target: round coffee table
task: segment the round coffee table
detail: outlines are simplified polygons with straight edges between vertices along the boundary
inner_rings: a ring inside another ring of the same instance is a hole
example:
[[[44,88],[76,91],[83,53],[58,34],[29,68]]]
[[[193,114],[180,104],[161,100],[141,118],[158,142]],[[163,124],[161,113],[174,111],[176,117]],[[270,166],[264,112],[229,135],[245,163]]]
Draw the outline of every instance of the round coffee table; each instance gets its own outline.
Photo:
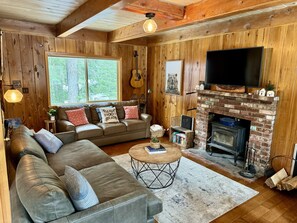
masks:
[[[138,144],[130,148],[129,153],[131,160],[131,166],[136,179],[140,180],[147,188],[154,189],[158,189],[165,188],[169,186],[173,183],[180,161],[182,155],[180,150],[178,146],[174,145],[167,144],[161,143],[166,149],[166,153],[156,154],[150,154],[145,151],[144,147],[149,145],[149,143],[141,143],[143,144]]]

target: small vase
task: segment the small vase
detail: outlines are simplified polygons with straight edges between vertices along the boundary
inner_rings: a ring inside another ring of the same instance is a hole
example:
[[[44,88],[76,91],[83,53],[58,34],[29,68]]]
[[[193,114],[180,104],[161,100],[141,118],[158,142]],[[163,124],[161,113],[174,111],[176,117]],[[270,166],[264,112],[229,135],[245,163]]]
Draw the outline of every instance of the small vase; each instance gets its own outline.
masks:
[[[153,142],[150,142],[150,146],[153,148],[157,149],[160,148],[160,142],[155,142],[157,143]]]
[[[50,116],[50,120],[53,121],[55,120],[55,116]]]

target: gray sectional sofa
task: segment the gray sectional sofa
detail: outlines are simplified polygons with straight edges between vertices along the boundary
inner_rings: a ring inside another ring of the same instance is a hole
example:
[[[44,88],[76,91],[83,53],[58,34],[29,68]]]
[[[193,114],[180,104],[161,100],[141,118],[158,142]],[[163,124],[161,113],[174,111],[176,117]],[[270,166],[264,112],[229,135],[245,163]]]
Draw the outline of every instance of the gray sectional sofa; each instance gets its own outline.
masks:
[[[121,167],[110,157],[94,144],[88,140],[83,140],[75,141],[75,132],[71,131],[63,133],[58,133],[56,136],[61,139],[64,144],[55,154],[46,153],[40,145],[36,142],[28,128],[21,126],[13,132],[10,145],[10,156],[16,170],[15,179],[10,187],[12,218],[14,223],[21,223],[34,222],[46,222],[48,221],[58,223],[74,222],[79,223],[98,222],[107,223],[137,223],[154,222],[153,216],[162,211],[162,201],[146,188],[140,185],[138,181]],[[77,170],[87,179],[94,190],[100,202],[99,204],[82,211],[75,211],[71,206],[71,200],[68,195],[63,182],[65,165],[71,166]]]
[[[100,146],[117,143],[121,142],[150,137],[150,123],[152,118],[151,115],[143,113],[139,115],[141,119],[125,119],[125,112],[123,106],[127,106],[138,105],[138,100],[130,100],[132,101],[110,102],[100,102],[93,104],[85,104],[70,106],[61,106],[57,107],[57,126],[58,132],[72,131],[76,131],[76,136],[78,140],[83,139],[87,139],[89,140],[98,146]],[[118,123],[111,123],[105,124],[100,121],[96,108],[105,107],[108,106],[112,106],[116,108],[117,115],[120,122]],[[67,115],[65,111],[70,110],[76,109],[84,107],[85,111],[89,124],[78,126],[74,126],[68,119]]]

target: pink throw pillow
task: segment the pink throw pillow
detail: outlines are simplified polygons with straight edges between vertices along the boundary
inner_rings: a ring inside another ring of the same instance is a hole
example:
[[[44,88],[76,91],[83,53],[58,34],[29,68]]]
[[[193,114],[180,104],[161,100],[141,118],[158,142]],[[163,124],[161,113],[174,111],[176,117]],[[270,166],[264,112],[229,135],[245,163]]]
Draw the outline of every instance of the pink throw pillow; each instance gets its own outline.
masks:
[[[125,119],[139,119],[138,106],[123,106],[125,113]]]
[[[68,119],[73,125],[77,126],[87,124],[89,123],[87,118],[85,112],[84,108],[82,108],[78,109],[65,111],[67,115]]]

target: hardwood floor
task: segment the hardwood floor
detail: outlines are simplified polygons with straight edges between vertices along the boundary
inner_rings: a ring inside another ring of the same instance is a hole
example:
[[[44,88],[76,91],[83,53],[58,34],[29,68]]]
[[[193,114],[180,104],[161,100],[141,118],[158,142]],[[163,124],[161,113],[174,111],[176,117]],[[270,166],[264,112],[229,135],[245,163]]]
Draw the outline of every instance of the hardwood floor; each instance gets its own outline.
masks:
[[[233,176],[226,171],[224,171],[214,164],[206,163],[196,157],[183,154],[186,157],[210,169],[258,191],[258,195],[246,202],[230,211],[213,221],[216,223],[247,223],[253,222],[260,223],[289,223],[297,222],[297,190],[289,192],[285,191],[279,191],[275,189],[271,189],[264,184],[265,179],[264,177],[252,182]],[[113,145],[101,147],[106,153],[112,156],[123,154],[128,152],[130,147],[139,143],[148,142],[148,138],[143,140],[137,140],[129,142]],[[168,143],[168,138],[164,137],[160,141]]]

